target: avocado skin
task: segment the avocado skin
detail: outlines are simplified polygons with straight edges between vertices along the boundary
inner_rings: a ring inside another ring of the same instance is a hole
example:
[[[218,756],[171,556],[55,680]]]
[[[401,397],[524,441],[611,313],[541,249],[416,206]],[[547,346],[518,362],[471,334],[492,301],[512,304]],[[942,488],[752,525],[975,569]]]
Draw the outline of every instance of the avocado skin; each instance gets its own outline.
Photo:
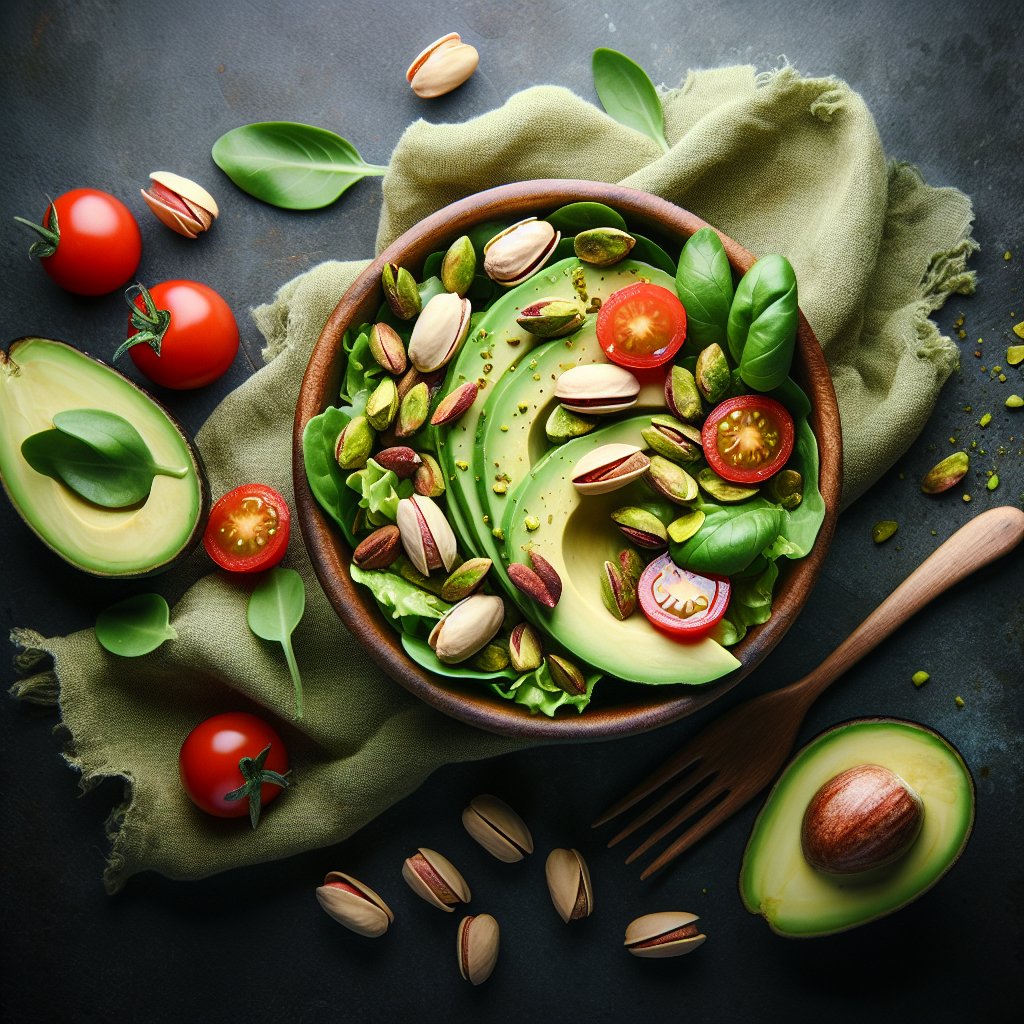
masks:
[[[178,419],[162,404],[137,384],[114,367],[63,341],[30,336],[11,341],[6,350],[0,349],[0,386],[4,385],[3,376],[7,374],[19,375],[18,350],[25,346],[44,347],[46,352],[56,357],[71,355],[72,359],[79,359],[82,367],[92,366],[98,375],[111,375],[129,388],[132,398],[156,408],[169,430],[174,432],[188,456],[198,490],[198,511],[191,529],[172,555],[149,564],[142,564],[121,570],[111,570],[71,554],[46,537],[33,518],[34,510],[18,500],[5,474],[0,473],[0,481],[9,500],[26,524],[45,546],[80,571],[99,578],[137,579],[156,575],[169,570],[187,558],[202,537],[211,507],[210,489],[203,460]],[[2,426],[4,402],[0,394],[0,426]],[[6,442],[5,436],[0,432],[0,446]]]

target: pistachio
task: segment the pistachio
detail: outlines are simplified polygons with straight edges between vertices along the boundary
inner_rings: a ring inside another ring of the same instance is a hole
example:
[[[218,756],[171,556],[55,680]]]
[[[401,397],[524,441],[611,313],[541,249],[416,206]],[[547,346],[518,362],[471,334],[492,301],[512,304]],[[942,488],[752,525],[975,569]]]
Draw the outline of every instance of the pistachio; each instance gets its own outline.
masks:
[[[872,528],[872,539],[875,544],[880,544],[890,539],[898,531],[898,523],[895,521],[878,521]]]
[[[434,577],[421,573],[405,556],[401,556],[395,563],[401,577],[414,585],[439,597],[442,585],[442,581]]]
[[[432,400],[443,384],[446,373],[443,369],[429,373],[423,373],[411,365],[396,384],[400,400],[404,399],[407,394],[417,385],[421,383],[426,384],[429,399]]]
[[[549,654],[547,658],[548,669],[552,679],[563,691],[571,696],[581,696],[587,693],[587,683],[584,674],[574,663],[563,657]]]
[[[428,848],[418,848],[417,852],[405,860],[402,871],[403,877],[414,892],[435,907],[450,913],[459,903],[468,903],[471,898],[471,892],[463,877],[450,861],[438,852]]]
[[[757,486],[745,486],[727,481],[720,477],[709,468],[705,467],[696,475],[697,483],[702,489],[718,502],[724,504],[735,504],[749,499],[757,494],[759,489]]]
[[[586,230],[577,234],[574,238],[574,250],[576,255],[582,262],[601,267],[611,266],[625,258],[634,247],[637,240],[626,232],[616,228],[603,227]]]
[[[447,291],[464,297],[472,283],[476,269],[477,260],[475,250],[468,236],[464,235],[454,241],[443,257],[440,276],[443,286]]]
[[[362,569],[371,570],[383,569],[394,563],[401,551],[401,541],[400,532],[397,526],[389,524],[375,530],[356,547],[352,557],[353,562]]]
[[[462,384],[443,399],[436,408],[430,420],[431,424],[437,426],[445,426],[455,422],[471,407],[477,396],[479,389],[477,383],[473,381],[469,381]]]
[[[626,485],[642,476],[649,469],[650,461],[637,446],[623,443],[610,443],[591,450],[577,462],[572,472],[572,482],[581,494],[598,494],[607,493]]]
[[[506,570],[509,579],[519,590],[548,608],[555,608],[561,595],[562,582],[557,572],[549,562],[532,548],[528,553],[533,569],[521,563],[511,563]]]
[[[585,415],[605,414],[622,411],[631,407],[636,403],[640,388],[638,380],[627,370],[612,363],[595,363],[576,366],[562,373],[556,382],[555,395],[567,410]]]
[[[399,409],[399,400],[395,383],[391,377],[385,377],[377,386],[369,397],[365,411],[366,419],[373,428],[378,431],[384,431],[390,426]]]
[[[1024,397],[1012,393],[1004,402],[1004,406],[1009,409],[1016,409],[1024,407]]]
[[[405,372],[407,365],[407,357],[403,341],[396,331],[388,324],[381,322],[373,325],[368,336],[368,341],[370,352],[376,362],[387,372],[394,375],[398,375]]]
[[[439,497],[445,493],[444,473],[434,457],[427,452],[420,453],[421,465],[417,470],[413,478],[413,486],[416,493],[429,498]]]
[[[149,188],[140,190],[146,204],[163,224],[180,235],[193,239],[210,228],[219,213],[218,205],[209,192],[195,182],[171,172],[159,171],[148,175],[152,183]]]
[[[626,548],[619,552],[618,557],[618,563],[621,571],[626,579],[631,580],[634,584],[638,583],[645,569],[645,563],[633,548]]]
[[[500,930],[497,922],[494,917],[488,914],[466,916],[460,923],[457,933],[457,950],[459,967],[461,976],[475,986],[481,984],[489,978],[495,966],[499,948]]]
[[[409,343],[408,356],[414,366],[424,374],[445,367],[458,350],[468,332],[471,312],[471,302],[454,293],[442,292],[430,299],[420,314],[413,328]]]
[[[656,455],[651,458],[649,467],[645,478],[656,491],[674,503],[685,504],[695,499],[698,494],[697,482],[684,469],[660,456]]]
[[[529,623],[523,622],[514,626],[509,639],[509,650],[511,665],[519,673],[529,672],[539,668],[543,661],[543,651],[540,637],[536,629]]]
[[[648,958],[663,958],[680,956],[692,952],[705,941],[706,937],[700,930],[696,923],[700,918],[696,915],[684,912],[658,912],[639,917],[628,925],[625,934],[624,945],[632,955]]]
[[[425,423],[429,410],[430,397],[428,388],[426,383],[421,381],[408,391],[400,401],[394,433],[397,438],[404,438],[409,437],[416,433]]]
[[[339,435],[335,447],[335,458],[340,468],[348,470],[364,468],[372,451],[375,439],[374,432],[365,416],[356,416],[347,424]]]
[[[493,563],[490,558],[482,557],[473,557],[464,562],[450,574],[442,585],[441,592],[442,599],[453,604],[466,598],[476,591],[482,584]]]
[[[679,420],[694,423],[700,422],[704,416],[703,404],[696,381],[692,373],[684,367],[674,365],[666,376],[664,388],[666,404],[670,412]]]
[[[1014,345],[1007,348],[1006,361],[1009,365],[1014,366],[1021,364],[1024,360],[1024,345]],[[1015,333],[1024,338],[1024,333],[1017,330],[1023,326],[1019,324],[1014,327]]]
[[[580,416],[568,410],[563,405],[556,405],[547,419],[545,426],[545,431],[548,441],[554,444],[560,444],[578,437],[584,436],[593,430],[597,424],[596,419]]]
[[[713,343],[698,354],[694,377],[701,396],[711,405],[715,405],[724,398],[732,386],[732,377],[725,354],[717,343]]]
[[[415,494],[410,497],[401,499],[398,504],[396,519],[405,553],[422,574],[427,575],[433,570],[442,567],[450,571],[456,556],[456,541],[450,525],[439,507],[428,497]]]
[[[680,463],[692,463],[700,460],[703,455],[700,430],[671,416],[654,416],[651,421],[651,426],[641,431],[642,436],[650,449],[661,456]]]
[[[605,560],[600,579],[600,588],[602,601],[610,613],[620,620],[624,620],[634,613],[637,605],[637,590],[636,581],[625,575],[618,564]]]
[[[382,272],[382,288],[386,301],[396,317],[403,320],[410,320],[420,312],[421,306],[420,294],[415,280],[410,272],[405,268],[393,263],[386,263]]]
[[[705,512],[697,509],[685,513],[667,526],[668,539],[676,543],[683,543],[698,532],[705,519]]]
[[[548,856],[545,867],[546,879],[551,899],[557,911],[565,923],[589,917],[593,910],[593,894],[589,871],[585,861],[577,850],[556,848]]]
[[[948,456],[933,467],[923,478],[921,484],[922,492],[928,494],[938,494],[950,489],[960,482],[968,472],[970,460],[968,454],[962,450]]]
[[[410,448],[406,446],[393,446],[381,450],[374,455],[374,461],[384,469],[392,471],[401,480],[412,478],[423,463],[420,456]]]
[[[472,799],[462,815],[462,822],[468,833],[489,852],[498,859],[507,863],[518,862],[534,850],[533,839],[529,829],[523,820],[507,803],[490,794],[483,794]]]
[[[566,336],[579,329],[585,321],[585,315],[576,303],[555,297],[540,299],[523,308],[516,319],[518,325],[529,333],[541,338],[558,338]]]
[[[414,93],[421,98],[435,98],[452,91],[471,77],[479,63],[479,52],[472,46],[462,42],[459,34],[453,32],[439,38],[421,51],[407,70],[406,76]]]
[[[504,605],[501,597],[476,593],[454,605],[435,625],[428,636],[428,642],[440,661],[447,664],[454,664],[464,661],[482,649],[495,635],[501,627],[504,614]]]
[[[512,225],[489,240],[484,247],[484,270],[488,277],[501,285],[509,287],[519,284],[541,268],[551,256],[561,237],[552,225],[535,217],[529,217]]]
[[[635,506],[626,506],[613,511],[610,516],[624,535],[639,547],[652,550],[661,550],[667,546],[668,536],[665,528],[660,519],[648,510]]]
[[[492,641],[485,645],[471,660],[472,666],[482,672],[500,672],[509,667],[510,657],[507,647],[500,643]]]
[[[372,889],[350,876],[339,871],[331,871],[326,875],[323,885],[317,888],[316,897],[323,910],[336,921],[358,934],[368,937],[378,937],[384,934],[394,919],[393,913],[381,897]]]
[[[799,507],[803,499],[803,476],[798,470],[784,469],[771,477],[765,488],[765,496],[770,500],[791,511]]]

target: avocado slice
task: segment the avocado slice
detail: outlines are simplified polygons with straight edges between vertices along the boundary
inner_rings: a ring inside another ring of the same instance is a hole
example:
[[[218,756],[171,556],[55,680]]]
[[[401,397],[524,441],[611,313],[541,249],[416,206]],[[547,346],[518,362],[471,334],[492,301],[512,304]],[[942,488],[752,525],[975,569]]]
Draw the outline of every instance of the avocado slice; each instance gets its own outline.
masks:
[[[762,915],[775,933],[790,937],[814,937],[844,931],[896,911],[926,892],[952,867],[964,849],[974,824],[975,794],[972,777],[958,751],[940,735],[916,723],[891,719],[866,719],[841,724],[817,736],[794,757],[773,788],[755,822],[742,862],[739,885],[742,900],[748,911]],[[925,806],[922,831],[906,855],[888,867],[858,876],[832,876],[818,871],[805,860],[801,846],[801,828],[805,810],[819,788],[839,773],[861,764],[878,764],[897,774],[919,794]]]
[[[181,428],[160,405],[122,374],[62,342],[30,336],[11,343],[6,353],[0,350],[0,479],[15,509],[45,544],[79,570],[101,577],[137,577],[165,571],[201,537],[209,504],[208,489],[199,458]],[[105,509],[84,500],[58,482],[33,470],[21,455],[21,443],[30,435],[51,428],[54,413],[77,408],[99,408],[119,414],[136,426],[158,463],[190,467],[184,477],[156,476],[149,498],[140,505],[122,509]]]

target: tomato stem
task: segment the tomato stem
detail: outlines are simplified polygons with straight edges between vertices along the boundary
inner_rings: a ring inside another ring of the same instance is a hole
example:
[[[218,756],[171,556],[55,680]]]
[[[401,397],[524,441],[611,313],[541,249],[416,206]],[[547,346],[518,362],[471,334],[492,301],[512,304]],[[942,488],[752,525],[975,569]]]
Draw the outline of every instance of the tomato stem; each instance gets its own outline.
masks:
[[[290,784],[286,776],[264,767],[272,745],[268,744],[255,758],[242,757],[239,762],[239,769],[245,781],[242,786],[225,794],[224,799],[230,801],[248,799],[251,824],[253,829],[257,827],[262,807],[262,784],[270,784],[288,788]]]
[[[45,258],[51,256],[56,252],[60,240],[59,226],[55,207],[51,203],[45,215],[46,224],[41,224],[16,216],[13,219],[37,232],[41,237],[30,246],[29,253],[30,257]]]
[[[112,356],[115,361],[131,348],[139,344],[148,344],[159,357],[162,341],[171,321],[170,311],[158,309],[154,300],[148,289],[139,282],[125,290],[125,298],[131,311],[130,324],[137,332],[126,339]],[[140,295],[146,308],[140,309],[135,301]]]

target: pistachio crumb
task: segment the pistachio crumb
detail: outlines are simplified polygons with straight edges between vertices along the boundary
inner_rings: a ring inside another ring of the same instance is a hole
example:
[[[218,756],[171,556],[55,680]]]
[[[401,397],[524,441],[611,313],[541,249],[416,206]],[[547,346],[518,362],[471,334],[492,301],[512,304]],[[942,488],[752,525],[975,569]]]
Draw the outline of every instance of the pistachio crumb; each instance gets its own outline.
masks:
[[[962,709],[965,705],[963,698],[958,695],[954,697],[954,701],[958,709]]]
[[[499,428],[501,432],[508,432],[510,427],[506,424],[502,424]]]
[[[534,532],[539,528],[541,524],[539,519],[534,516],[526,516],[524,520],[524,526],[528,532]]]
[[[962,499],[965,503],[969,503],[973,500],[970,494],[964,493]]]
[[[457,460],[455,464],[459,470],[465,471],[468,470],[469,466],[468,462],[464,460]]]
[[[934,537],[938,535],[938,531],[933,529],[930,531],[930,535]]]
[[[504,534],[502,528],[495,528],[491,531],[494,538],[499,541],[504,541]]]
[[[541,375],[538,373],[534,373],[532,377],[533,380],[539,382],[541,379]]]
[[[999,485],[999,478],[996,473],[992,473],[987,482],[986,485],[987,490],[994,491]]]
[[[961,340],[967,338],[967,332],[962,328],[958,330],[958,336]]]
[[[1024,407],[1024,399],[1019,395],[1013,394],[1008,397],[1004,403],[1005,407],[1011,409]]]
[[[518,411],[521,413],[526,413],[529,408],[529,403],[524,401],[520,401],[517,405]]]
[[[948,439],[948,440],[950,444],[955,446],[957,443],[957,439],[951,435]]]
[[[1010,261],[1012,258],[1012,253],[1010,250],[1006,250],[1003,254],[1004,261]]]
[[[1005,373],[1000,373],[998,379],[1001,383],[1006,383],[1008,378],[1007,377]]]
[[[930,680],[930,673],[920,670],[913,674],[912,681],[915,687],[920,687]]]
[[[990,423],[992,419],[991,413],[986,413],[981,416],[978,422],[978,426],[983,429],[987,427]]]
[[[503,481],[498,481],[492,485],[492,491],[497,495],[505,495],[507,492],[507,484]]]

